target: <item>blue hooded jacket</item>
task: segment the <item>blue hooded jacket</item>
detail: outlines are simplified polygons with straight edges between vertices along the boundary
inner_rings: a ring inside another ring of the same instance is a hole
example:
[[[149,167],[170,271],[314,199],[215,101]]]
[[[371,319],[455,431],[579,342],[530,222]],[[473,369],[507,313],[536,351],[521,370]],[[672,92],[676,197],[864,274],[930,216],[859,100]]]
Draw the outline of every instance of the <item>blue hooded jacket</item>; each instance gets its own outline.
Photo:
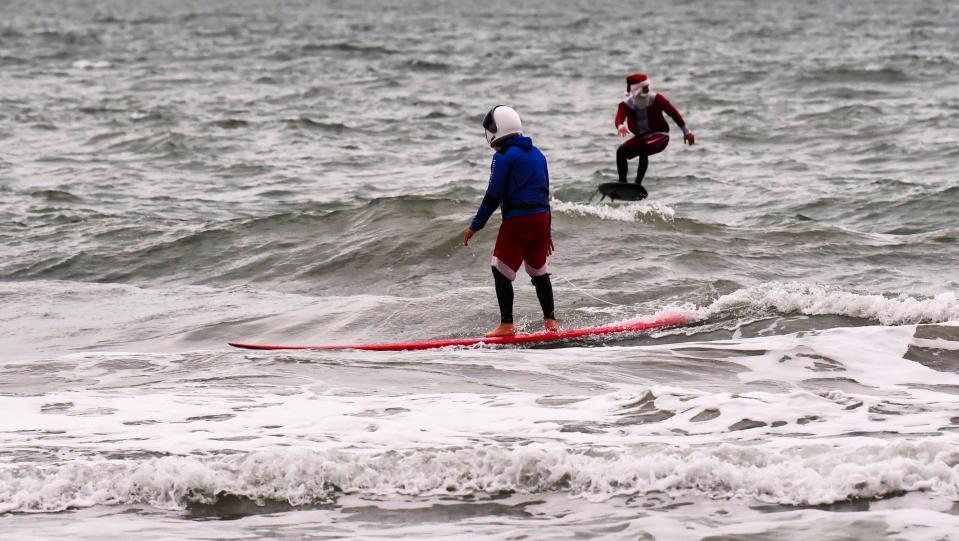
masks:
[[[501,149],[494,154],[491,165],[491,175],[485,197],[469,227],[475,231],[481,230],[497,207],[502,206],[503,219],[532,215],[549,211],[549,179],[546,159],[539,149],[535,147],[529,137],[515,136],[501,142]]]

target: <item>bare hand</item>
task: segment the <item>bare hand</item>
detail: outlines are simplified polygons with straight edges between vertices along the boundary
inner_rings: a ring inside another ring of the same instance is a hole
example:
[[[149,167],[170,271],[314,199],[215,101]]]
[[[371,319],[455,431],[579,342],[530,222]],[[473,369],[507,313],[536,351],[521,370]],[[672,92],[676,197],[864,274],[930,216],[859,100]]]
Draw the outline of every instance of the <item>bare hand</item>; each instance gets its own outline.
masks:
[[[618,129],[617,133],[622,137],[626,137],[629,135],[629,131],[627,127],[625,126],[620,126]]]
[[[691,147],[695,142],[695,137],[693,133],[691,132],[687,132],[689,133],[684,134],[684,143],[688,143]]]
[[[553,254],[554,250],[554,243],[552,238],[551,236],[548,240],[547,249],[547,255],[550,256]]]
[[[464,237],[464,246],[468,246],[468,243],[475,233],[474,229],[468,228],[465,230]]]

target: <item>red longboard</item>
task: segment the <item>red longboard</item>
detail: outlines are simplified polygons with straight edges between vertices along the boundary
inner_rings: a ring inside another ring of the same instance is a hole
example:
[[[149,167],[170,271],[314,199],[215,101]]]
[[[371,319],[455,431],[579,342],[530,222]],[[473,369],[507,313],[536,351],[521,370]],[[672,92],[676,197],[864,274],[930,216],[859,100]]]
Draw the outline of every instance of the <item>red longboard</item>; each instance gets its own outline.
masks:
[[[690,318],[683,316],[664,316],[653,320],[619,324],[611,326],[561,330],[557,332],[546,332],[526,333],[503,337],[486,337],[432,340],[394,343],[347,345],[286,346],[282,345],[264,345],[230,342],[232,347],[260,350],[352,350],[392,351],[423,350],[441,348],[451,346],[493,345],[539,343],[585,337],[645,331],[691,322]]]

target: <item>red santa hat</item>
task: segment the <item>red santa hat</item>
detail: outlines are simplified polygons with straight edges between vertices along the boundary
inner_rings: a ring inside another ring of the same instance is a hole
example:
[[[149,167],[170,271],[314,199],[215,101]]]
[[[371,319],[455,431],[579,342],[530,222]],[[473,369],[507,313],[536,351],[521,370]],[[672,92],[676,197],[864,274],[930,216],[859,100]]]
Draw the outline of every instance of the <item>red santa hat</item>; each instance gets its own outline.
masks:
[[[635,85],[638,86],[646,86],[650,84],[650,81],[647,75],[643,73],[634,73],[626,77],[627,88],[626,89],[627,93],[631,92],[631,87]]]

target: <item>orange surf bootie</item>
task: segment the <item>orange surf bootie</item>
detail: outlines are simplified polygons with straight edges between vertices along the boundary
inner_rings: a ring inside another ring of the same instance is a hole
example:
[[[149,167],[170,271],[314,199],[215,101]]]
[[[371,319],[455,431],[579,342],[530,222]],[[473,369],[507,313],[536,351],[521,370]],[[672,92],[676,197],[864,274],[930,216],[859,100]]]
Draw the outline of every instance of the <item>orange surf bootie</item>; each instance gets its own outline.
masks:
[[[515,325],[511,323],[502,323],[496,328],[488,332],[483,336],[488,337],[495,337],[512,336],[516,334]]]

